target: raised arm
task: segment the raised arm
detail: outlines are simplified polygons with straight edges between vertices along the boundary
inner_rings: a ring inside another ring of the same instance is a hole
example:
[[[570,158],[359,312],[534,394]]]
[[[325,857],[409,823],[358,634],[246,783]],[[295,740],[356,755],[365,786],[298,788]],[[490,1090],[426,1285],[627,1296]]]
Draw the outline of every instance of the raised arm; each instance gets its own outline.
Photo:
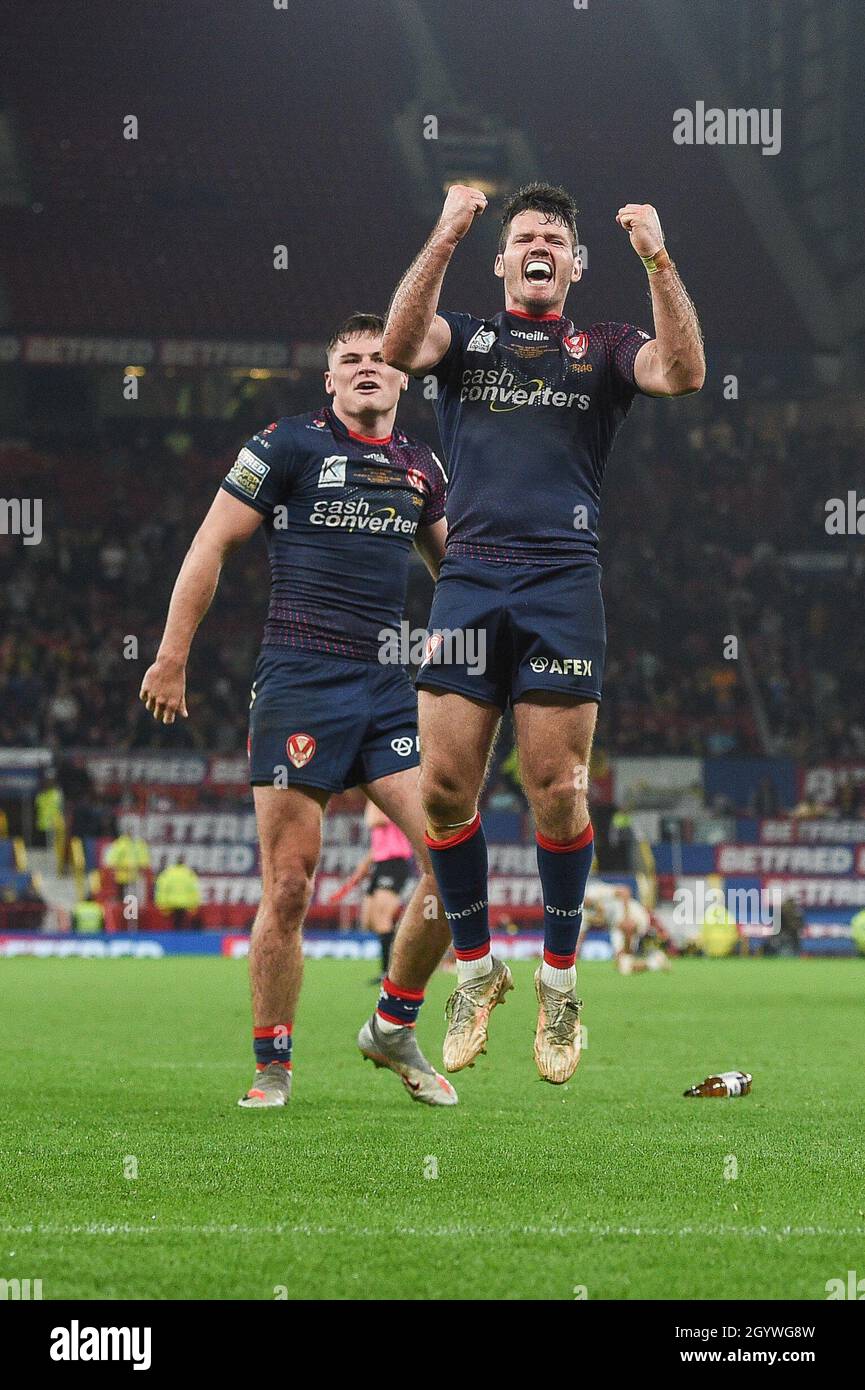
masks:
[[[634,364],[634,378],[641,391],[654,396],[679,396],[699,391],[704,383],[706,368],[702,335],[695,308],[664,245],[663,236],[657,212],[651,205],[628,204],[619,210],[616,220],[628,232],[632,245],[648,272],[656,338],[645,343],[637,353]]]
[[[215,595],[223,563],[228,554],[252,535],[264,519],[262,513],[219,490],[185,557],[173,589],[163,636],[154,662],[145,674],[139,697],[157,721],[172,725],[177,713],[188,718],[185,696],[186,665],[193,638]]]
[[[456,248],[471,226],[476,215],[481,215],[486,207],[486,198],[482,191],[454,184],[448,191],[441,215],[428,240],[398,285],[389,308],[382,345],[383,356],[389,364],[413,375],[420,375],[442,360],[450,345],[451,333],[448,322],[436,313],[445,273]]]

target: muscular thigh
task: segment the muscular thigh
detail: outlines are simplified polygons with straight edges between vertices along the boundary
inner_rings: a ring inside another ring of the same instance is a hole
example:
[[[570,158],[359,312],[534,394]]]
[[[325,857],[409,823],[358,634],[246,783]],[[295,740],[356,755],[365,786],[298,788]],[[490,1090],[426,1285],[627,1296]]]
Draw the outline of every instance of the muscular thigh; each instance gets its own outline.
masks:
[[[419,726],[421,749],[421,778],[428,785],[432,782],[459,790],[471,800],[476,800],[484,781],[488,760],[500,722],[500,711],[495,705],[471,699],[460,694],[420,689],[418,693]]]
[[[575,790],[586,793],[588,789],[588,767],[598,707],[595,701],[576,701],[552,692],[536,691],[515,703],[513,714],[521,777],[526,794],[531,799],[533,792],[564,782],[573,783]]]
[[[291,786],[280,788],[255,785],[253,792],[261,855],[261,871],[263,888],[266,892],[274,877],[293,868],[299,869],[311,876],[317,865],[320,854],[323,816],[330,794],[320,789]]]

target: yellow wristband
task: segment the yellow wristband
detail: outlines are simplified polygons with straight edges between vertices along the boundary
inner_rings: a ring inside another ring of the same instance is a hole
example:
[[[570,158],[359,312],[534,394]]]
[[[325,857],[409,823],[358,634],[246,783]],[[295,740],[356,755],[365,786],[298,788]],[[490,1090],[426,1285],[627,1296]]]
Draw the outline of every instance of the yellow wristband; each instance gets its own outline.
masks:
[[[641,256],[641,260],[649,275],[653,275],[659,271],[673,266],[674,264],[663,244],[657,251],[650,256]]]

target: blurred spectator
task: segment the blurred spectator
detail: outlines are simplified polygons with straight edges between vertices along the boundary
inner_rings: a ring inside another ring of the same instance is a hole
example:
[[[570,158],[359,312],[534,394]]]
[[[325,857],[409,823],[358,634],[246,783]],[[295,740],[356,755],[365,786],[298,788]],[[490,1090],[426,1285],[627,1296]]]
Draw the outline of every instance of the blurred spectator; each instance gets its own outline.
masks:
[[[72,911],[72,931],[78,934],[96,934],[104,931],[105,925],[104,909],[98,901],[89,897],[76,903]]]
[[[800,944],[801,936],[806,924],[800,905],[795,898],[789,897],[782,903],[778,920],[778,934],[773,940],[774,954],[785,956],[798,956],[800,952]]]
[[[193,917],[201,903],[201,887],[197,874],[187,865],[182,862],[166,867],[157,877],[155,885],[155,903],[160,912],[171,915],[173,928],[179,931],[201,926]]]
[[[633,854],[635,839],[631,813],[625,809],[614,808],[610,820],[608,832],[609,858],[609,868],[621,871],[630,871],[633,867]]]
[[[765,775],[760,780],[751,800],[749,811],[751,815],[761,818],[772,818],[778,815],[780,807],[780,802],[774,781],[769,775]]]
[[[34,800],[35,816],[35,827],[43,843],[57,855],[59,840],[64,824],[64,798],[54,773],[47,773],[44,783]]]
[[[151,863],[149,848],[144,840],[124,833],[111,842],[105,852],[103,860],[105,866],[111,870],[121,901],[131,890],[141,906],[147,901],[146,875]]]
[[[862,807],[862,785],[855,782],[848,776],[839,785],[833,802],[833,806],[842,818],[849,819],[857,817]]]

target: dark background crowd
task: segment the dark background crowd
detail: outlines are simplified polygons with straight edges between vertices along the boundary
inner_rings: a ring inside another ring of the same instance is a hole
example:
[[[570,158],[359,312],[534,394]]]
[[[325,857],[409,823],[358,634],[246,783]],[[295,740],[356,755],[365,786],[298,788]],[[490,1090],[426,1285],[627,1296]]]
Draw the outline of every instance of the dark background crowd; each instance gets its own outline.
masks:
[[[482,185],[491,205],[461,246],[447,277],[443,307],[489,314],[501,301],[492,266],[501,200],[527,178],[559,180],[577,196],[585,276],[567,304],[574,319],[651,322],[645,281],[614,215],[625,200],[652,200],[704,326],[710,375],[702,394],[688,402],[637,402],[614,450],[602,504],[602,554],[610,646],[597,743],[609,752],[721,755],[762,752],[808,759],[865,756],[862,536],[826,534],[825,506],[862,483],[862,412],[852,402],[862,363],[862,108],[856,80],[864,11],[851,3],[807,7],[740,0],[733,18],[712,0],[678,6],[606,5],[602,25],[565,3],[539,7],[474,0],[468,28],[463,0],[378,7],[363,24],[356,0],[332,0],[326,25],[316,6],[249,6],[239,26],[233,6],[89,0],[87,26],[67,0],[44,0],[3,14],[5,48],[30,60],[8,66],[0,96],[0,444],[3,496],[43,499],[43,541],[30,547],[0,532],[0,744],[66,747],[242,749],[249,683],[267,601],[267,568],[260,538],[232,558],[192,653],[188,722],[165,732],[146,718],[135,696],[156,648],[173,578],[210,498],[244,438],[276,416],[309,409],[321,399],[322,343],[351,310],[381,310],[455,180]],[[703,98],[708,63],[721,105],[783,111],[783,145],[771,158],[755,147],[676,142],[672,113]],[[284,374],[254,381],[255,347],[240,352],[236,370],[147,367],[137,403],[121,396],[122,361],[155,363],[166,340],[268,345],[284,353]],[[402,426],[437,443],[429,405],[415,386],[402,406]],[[419,563],[412,571],[407,611],[412,627],[425,627],[431,587]],[[129,357],[86,368],[88,343],[129,343]],[[84,356],[51,356],[59,334],[84,347]],[[388,14],[385,52],[379,10]]]
[[[805,405],[768,405],[748,411],[731,402],[702,405],[637,401],[608,466],[602,510],[601,552],[609,633],[608,659],[598,741],[607,752],[712,755],[770,752],[805,759],[865,756],[861,693],[865,685],[865,648],[847,638],[862,619],[863,559],[856,538],[826,532],[826,501],[846,494],[856,474],[861,438],[848,420],[810,426]],[[249,684],[267,602],[269,579],[264,541],[258,536],[227,563],[216,600],[195,641],[189,674],[189,720],[167,731],[153,724],[136,699],[141,676],[155,653],[174,577],[212,496],[245,434],[267,422],[250,409],[249,417],[181,433],[149,427],[90,446],[4,444],[0,452],[7,494],[43,499],[42,541],[29,547],[16,537],[0,537],[0,743],[121,749],[166,746],[235,751],[243,749]],[[419,561],[411,569],[406,612],[412,627],[425,627],[432,586]],[[430,409],[415,387],[403,407],[401,424],[437,443]],[[313,378],[285,390],[285,413],[317,404],[321,389]]]

